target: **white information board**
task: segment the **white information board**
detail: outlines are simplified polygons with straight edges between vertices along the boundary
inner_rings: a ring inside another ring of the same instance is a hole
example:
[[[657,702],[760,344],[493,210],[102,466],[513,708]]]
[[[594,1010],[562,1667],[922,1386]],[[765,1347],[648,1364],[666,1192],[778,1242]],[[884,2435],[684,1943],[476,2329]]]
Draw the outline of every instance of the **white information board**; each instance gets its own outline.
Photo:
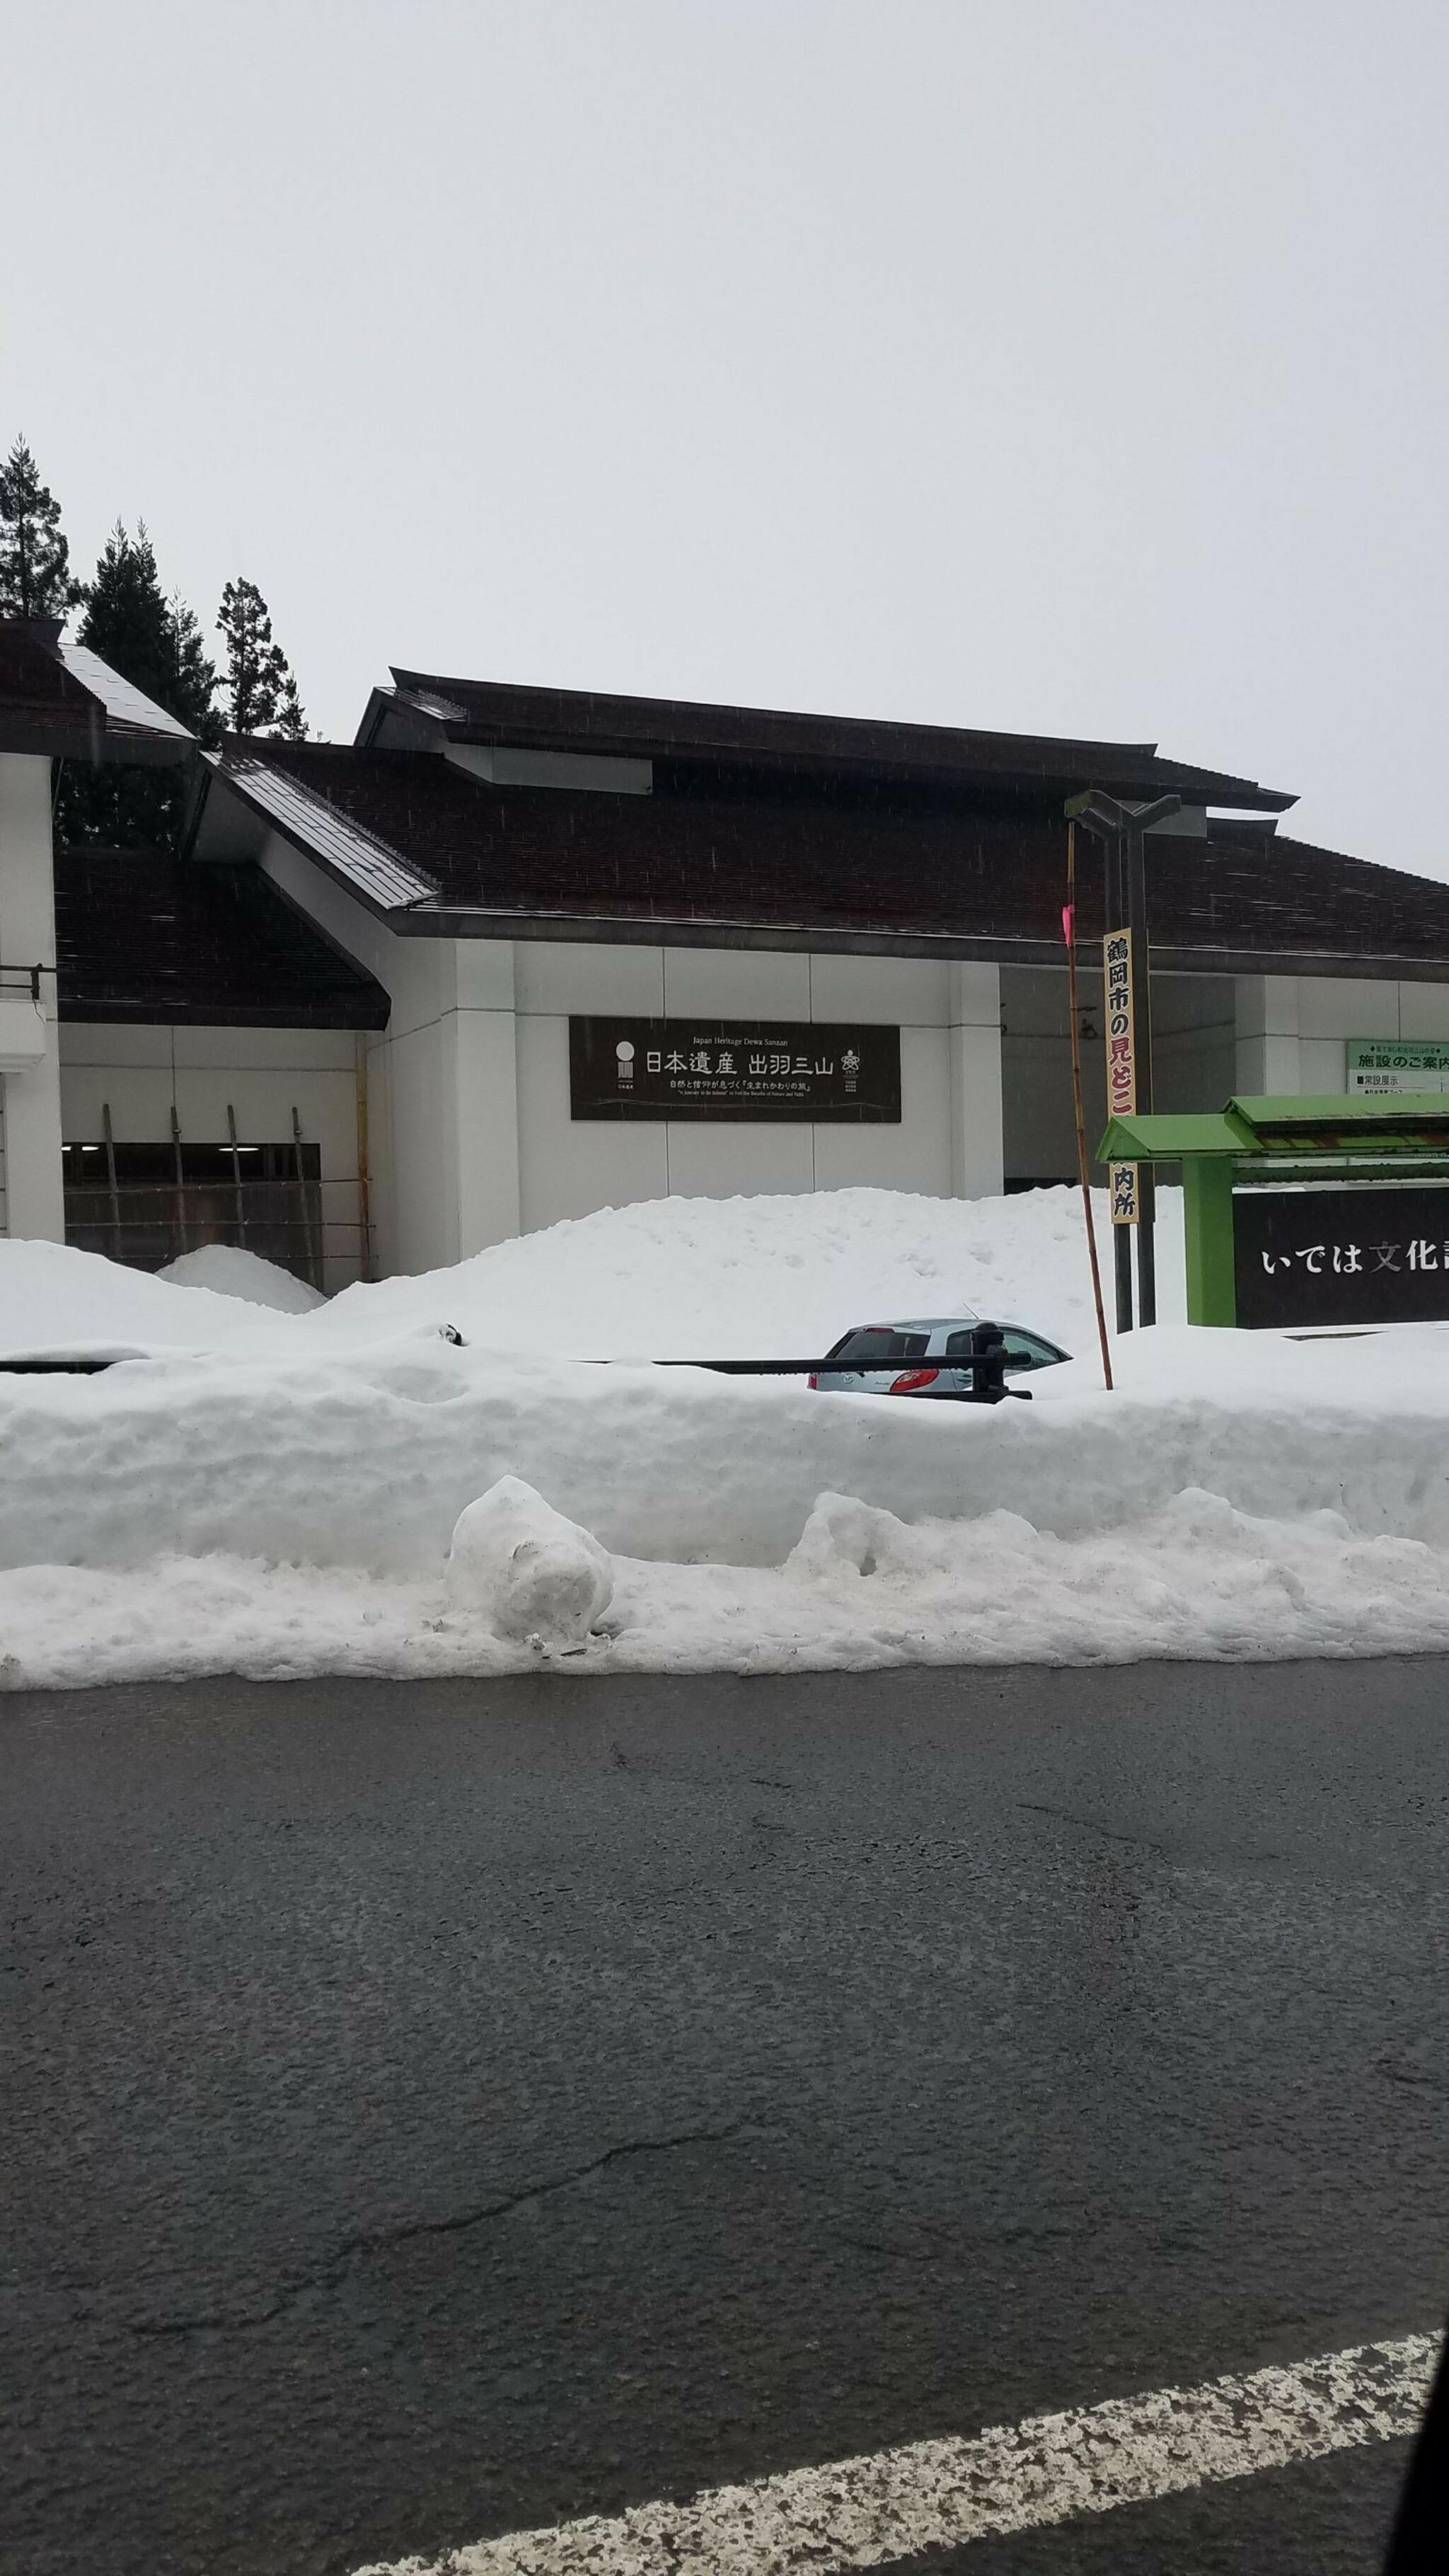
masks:
[[[1449,1092],[1449,1040],[1380,1040],[1347,1042],[1347,1087],[1350,1094],[1391,1096],[1398,1093],[1431,1094]]]

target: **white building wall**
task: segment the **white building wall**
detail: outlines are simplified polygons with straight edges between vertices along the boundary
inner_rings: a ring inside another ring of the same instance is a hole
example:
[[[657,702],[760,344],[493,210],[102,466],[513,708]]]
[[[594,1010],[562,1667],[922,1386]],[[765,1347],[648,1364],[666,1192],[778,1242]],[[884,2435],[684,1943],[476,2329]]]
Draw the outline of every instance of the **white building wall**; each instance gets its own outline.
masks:
[[[1343,1092],[1347,1085],[1346,1044],[1349,1039],[1396,1038],[1449,1038],[1449,984],[1357,978],[1238,977],[1236,984],[1236,1091],[1244,1096]]]
[[[278,835],[268,837],[260,861],[274,883],[390,993],[390,1026],[365,1038],[376,1267],[382,1272],[440,1267],[520,1231],[642,1199],[872,1184],[946,1195],[977,1195],[1001,1188],[1000,996],[996,967],[915,960],[561,941],[504,942],[400,937]],[[785,1122],[574,1122],[569,1112],[568,1017],[636,1013],[829,1021],[864,1019],[901,1027],[902,1121],[877,1127]]]
[[[920,960],[697,948],[615,947],[591,943],[519,942],[515,949],[521,1217],[527,1230],[604,1206],[666,1195],[724,1196],[757,1191],[797,1192],[866,1184],[944,1195],[975,1195],[1000,1187],[1001,1144],[997,970]],[[572,1121],[569,1113],[568,1020],[571,1013],[876,1022],[901,1028],[902,1116],[899,1123],[856,1126],[832,1122]]]
[[[0,967],[8,970],[4,989],[13,995],[12,972],[42,966],[40,1006],[43,1019],[43,1052],[33,1064],[4,1073],[5,1173],[3,1226],[10,1235],[64,1241],[64,1216],[55,973],[55,934],[50,799],[51,764],[46,757],[0,754]]]
[[[332,1291],[364,1273],[358,1125],[358,1039],[349,1031],[65,1023],[60,1028],[60,1096],[65,1142],[100,1145],[108,1106],[116,1143],[170,1143],[174,1110],[184,1144],[225,1145],[229,1140],[228,1107],[234,1109],[241,1142],[289,1143],[295,1105],[304,1141],[320,1148],[324,1285]]]

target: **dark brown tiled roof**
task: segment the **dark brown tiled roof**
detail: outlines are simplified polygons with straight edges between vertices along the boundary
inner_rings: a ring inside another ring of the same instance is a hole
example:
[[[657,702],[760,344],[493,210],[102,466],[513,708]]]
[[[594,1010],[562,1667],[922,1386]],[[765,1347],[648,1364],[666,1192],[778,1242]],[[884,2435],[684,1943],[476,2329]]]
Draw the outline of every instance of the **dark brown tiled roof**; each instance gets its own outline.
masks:
[[[58,624],[52,620],[0,620],[0,751],[50,754],[54,750],[85,752],[104,729],[104,713],[87,690],[68,673],[57,652]]]
[[[330,946],[310,923],[291,910],[256,867],[179,861],[169,856],[82,848],[56,854],[56,911],[59,1008],[62,1020],[234,1026],[377,1028],[386,1025],[389,1005],[383,990]]]
[[[174,761],[187,757],[195,746],[186,731],[84,648],[61,644],[59,620],[0,619],[0,751],[55,757],[123,760],[130,762]]]
[[[1121,744],[516,686],[395,669],[398,703],[449,739],[469,743],[731,765],[762,762],[768,765],[989,781],[1059,803],[1074,789],[1094,785],[1139,800],[1175,789],[1189,802],[1273,812],[1285,810],[1297,800],[1248,780],[1164,759],[1152,743]],[[376,693],[358,736],[359,746],[370,742],[389,701]]]
[[[238,746],[247,760],[264,759],[319,800],[319,824],[342,815],[438,891],[388,914],[397,927],[511,936],[599,936],[870,947],[1044,963],[1059,958],[1067,833],[1062,818],[979,811],[935,791],[788,793],[641,795],[490,786],[437,755],[272,743]],[[1207,839],[1155,834],[1149,844],[1153,951],[1159,965],[1302,973],[1449,972],[1449,888],[1311,847],[1251,825],[1222,825]],[[1079,838],[1080,929],[1099,933],[1102,868],[1095,843]],[[309,846],[325,863],[324,827]],[[295,814],[290,836],[310,844]]]

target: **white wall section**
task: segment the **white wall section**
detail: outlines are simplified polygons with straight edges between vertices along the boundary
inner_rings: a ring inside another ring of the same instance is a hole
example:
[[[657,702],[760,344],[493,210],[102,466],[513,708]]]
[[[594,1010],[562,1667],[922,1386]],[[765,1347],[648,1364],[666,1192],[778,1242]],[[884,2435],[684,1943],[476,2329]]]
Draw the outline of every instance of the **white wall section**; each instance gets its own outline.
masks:
[[[38,755],[0,754],[0,992],[29,1004],[24,971],[39,965],[42,1051],[28,1066],[5,1073],[5,1228],[10,1235],[64,1241],[64,1223],[55,960],[55,936],[49,759]]]

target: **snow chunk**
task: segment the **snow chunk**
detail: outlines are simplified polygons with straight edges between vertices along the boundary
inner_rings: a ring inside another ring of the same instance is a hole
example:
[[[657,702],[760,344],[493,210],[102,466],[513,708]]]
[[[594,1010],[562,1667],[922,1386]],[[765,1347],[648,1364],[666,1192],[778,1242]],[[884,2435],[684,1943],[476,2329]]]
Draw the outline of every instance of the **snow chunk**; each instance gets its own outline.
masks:
[[[324,1295],[286,1269],[244,1249],[216,1242],[185,1253],[153,1275],[175,1285],[210,1290],[279,1312],[301,1314],[327,1304]]]
[[[447,1569],[449,1599],[455,1608],[480,1612],[496,1637],[562,1647],[582,1645],[613,1597],[613,1564],[607,1552],[589,1532],[554,1510],[535,1489],[513,1475],[505,1475],[462,1512],[453,1531]]]

